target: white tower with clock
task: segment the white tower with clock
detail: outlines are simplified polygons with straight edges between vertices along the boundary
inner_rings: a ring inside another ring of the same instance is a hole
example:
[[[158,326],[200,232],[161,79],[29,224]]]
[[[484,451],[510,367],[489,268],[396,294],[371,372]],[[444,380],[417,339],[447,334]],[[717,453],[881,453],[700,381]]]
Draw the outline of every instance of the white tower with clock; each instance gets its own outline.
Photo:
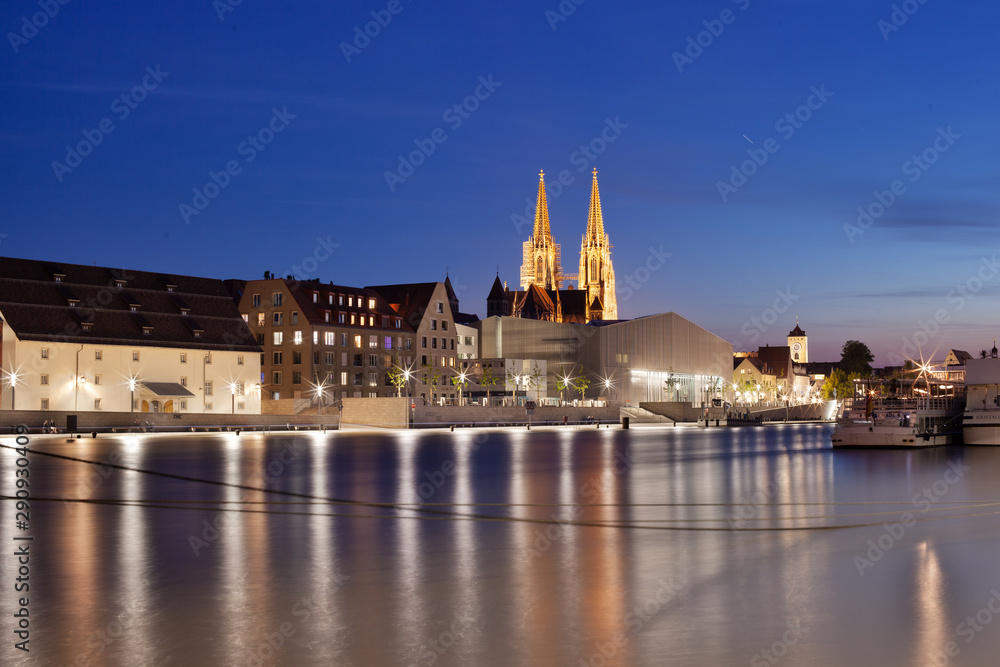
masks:
[[[800,364],[808,363],[808,343],[806,333],[801,329],[797,319],[795,329],[789,332],[787,340],[793,362]]]

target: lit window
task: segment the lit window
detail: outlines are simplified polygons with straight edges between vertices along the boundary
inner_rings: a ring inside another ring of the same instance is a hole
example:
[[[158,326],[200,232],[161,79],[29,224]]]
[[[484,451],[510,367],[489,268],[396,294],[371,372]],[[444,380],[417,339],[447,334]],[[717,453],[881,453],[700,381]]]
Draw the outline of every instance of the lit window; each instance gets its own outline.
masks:
[[[347,385],[348,380],[347,377],[347,372],[341,372],[340,377],[340,384],[343,385]]]
[[[355,325],[356,323],[356,315],[352,313],[350,317],[350,323],[351,325]]]
[[[328,324],[331,320],[331,312],[329,311],[325,311],[324,314],[324,321]]]
[[[257,314],[257,326],[261,326],[259,327],[265,326],[266,322],[266,318],[265,313],[261,312]]]
[[[357,348],[361,348],[362,346],[362,336],[360,335],[355,335],[354,338],[354,347]]]
[[[395,321],[395,328],[400,329],[401,327],[401,318],[396,318]]]
[[[313,304],[318,303],[319,292],[314,291],[312,295],[313,297]]]
[[[373,316],[369,316],[369,326],[374,327],[375,325],[375,317]]]
[[[302,344],[303,339],[301,330],[298,330],[293,333],[293,342],[296,346]]]
[[[154,327],[148,326],[144,326],[143,329],[143,334],[148,336],[152,334],[153,328]]]
[[[277,331],[273,333],[273,345],[281,345],[283,342],[283,332]]]
[[[392,345],[393,339],[391,336],[386,336],[384,339],[384,348],[388,350],[392,349]]]
[[[348,295],[348,305],[349,307],[353,307],[353,296]]]
[[[373,298],[369,298],[368,303],[368,308],[371,309],[375,309],[376,305],[376,300]]]
[[[344,306],[344,296],[342,295],[338,295],[338,305]]]
[[[370,335],[369,338],[369,347],[372,348],[377,348],[378,346],[378,336],[376,335]]]
[[[319,340],[319,332],[315,330],[313,332],[313,345],[318,344]]]
[[[369,386],[378,386],[378,374],[376,373],[369,373],[369,383],[368,381]]]
[[[324,333],[324,343],[329,346],[333,346],[336,344],[335,333],[330,331]]]
[[[329,305],[333,305],[334,301],[334,296],[332,293],[327,296],[329,297],[328,302]]]

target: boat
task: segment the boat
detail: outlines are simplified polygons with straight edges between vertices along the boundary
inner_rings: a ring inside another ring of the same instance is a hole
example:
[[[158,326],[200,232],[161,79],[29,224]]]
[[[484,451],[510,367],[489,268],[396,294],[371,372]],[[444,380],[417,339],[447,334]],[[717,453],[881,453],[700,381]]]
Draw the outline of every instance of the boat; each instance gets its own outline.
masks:
[[[963,432],[963,411],[966,398],[962,395],[930,396],[872,398],[854,400],[847,405],[831,436],[833,448],[917,448],[961,444]]]
[[[968,391],[968,398],[963,419],[963,432],[965,444],[976,445],[1000,445],[1000,361],[997,357],[997,350],[994,343],[991,357],[966,360],[966,384]]]

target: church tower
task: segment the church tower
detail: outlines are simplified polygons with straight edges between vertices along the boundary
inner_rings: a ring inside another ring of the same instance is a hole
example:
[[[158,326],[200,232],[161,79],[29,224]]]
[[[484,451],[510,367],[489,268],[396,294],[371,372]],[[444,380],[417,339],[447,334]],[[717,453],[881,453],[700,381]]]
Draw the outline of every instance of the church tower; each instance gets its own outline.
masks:
[[[794,329],[789,332],[787,340],[793,362],[800,364],[808,363],[808,346],[806,333],[800,327],[796,317],[796,325]]]
[[[582,239],[578,279],[579,289],[586,290],[587,307],[592,316],[587,319],[618,320],[615,281],[611,257],[611,246],[608,235],[604,231],[603,219],[597,177],[596,167],[593,171],[592,188],[587,226],[587,230]]]
[[[527,290],[533,283],[546,290],[557,290],[561,288],[562,275],[560,261],[560,246],[553,241],[550,230],[544,178],[544,173],[542,170],[539,182],[533,235],[523,245],[523,261],[521,269],[521,290]]]

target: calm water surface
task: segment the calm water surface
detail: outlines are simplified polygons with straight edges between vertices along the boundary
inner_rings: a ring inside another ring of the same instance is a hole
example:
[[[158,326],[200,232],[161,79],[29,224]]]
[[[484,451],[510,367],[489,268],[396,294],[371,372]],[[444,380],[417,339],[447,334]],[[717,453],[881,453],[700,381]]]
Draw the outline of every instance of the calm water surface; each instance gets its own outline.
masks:
[[[1000,563],[1000,449],[959,447],[912,451],[831,451],[828,426],[792,425],[761,429],[631,428],[270,435],[137,436],[75,441],[32,438],[30,532],[16,529],[13,501],[4,501],[0,527],[5,553],[13,554],[14,536],[31,535],[30,655],[13,649],[15,557],[2,558],[2,665],[706,665],[996,665],[1000,647]],[[0,451],[0,489],[13,496],[16,456],[7,448]]]

